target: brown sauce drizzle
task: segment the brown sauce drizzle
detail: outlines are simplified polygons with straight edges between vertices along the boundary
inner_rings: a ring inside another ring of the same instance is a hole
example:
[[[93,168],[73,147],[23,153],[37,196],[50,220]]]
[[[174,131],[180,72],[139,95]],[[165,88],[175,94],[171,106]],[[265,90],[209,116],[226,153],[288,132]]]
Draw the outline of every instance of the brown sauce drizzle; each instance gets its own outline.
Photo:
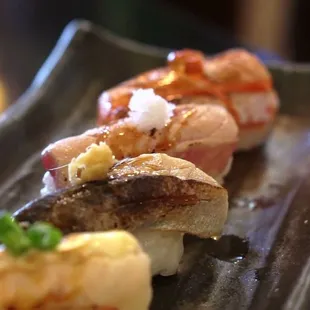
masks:
[[[126,157],[135,157],[143,153],[165,152],[174,147],[181,137],[182,128],[187,125],[195,114],[196,110],[196,107],[189,105],[185,106],[175,108],[173,116],[163,129],[159,130],[155,128],[146,133],[137,129],[136,126],[132,125],[125,121],[120,121],[109,126],[104,126],[99,129],[97,128],[86,132],[85,134],[93,136],[96,138],[96,143],[105,142],[109,145],[116,159],[122,159]],[[156,139],[155,149],[149,147],[153,143],[149,143],[149,139]],[[142,147],[138,147],[139,141],[145,138],[147,139],[141,143]],[[173,126],[179,126],[172,135]]]
[[[183,127],[187,126],[187,125],[191,118],[192,117],[194,116],[196,112],[196,108],[192,106],[185,106],[183,107],[178,107],[174,110],[175,114],[174,115],[164,129],[161,136],[161,141],[157,144],[155,152],[156,151],[158,152],[162,151],[166,151],[174,147],[180,139],[181,137],[181,131]],[[174,119],[178,118],[181,122],[175,122],[180,124],[179,127],[176,132],[172,136],[170,131],[173,124]]]

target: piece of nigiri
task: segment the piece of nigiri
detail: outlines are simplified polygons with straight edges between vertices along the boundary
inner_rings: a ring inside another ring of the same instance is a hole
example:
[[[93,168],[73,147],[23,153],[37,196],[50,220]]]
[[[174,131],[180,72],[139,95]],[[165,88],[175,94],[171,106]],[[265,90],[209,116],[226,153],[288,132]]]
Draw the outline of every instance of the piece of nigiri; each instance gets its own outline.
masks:
[[[71,160],[83,152],[92,144],[106,143],[111,149],[113,154],[117,160],[142,154],[159,152],[168,154],[172,156],[182,158],[191,162],[221,183],[223,178],[229,171],[233,155],[238,139],[238,128],[233,118],[224,107],[217,105],[172,105],[162,98],[154,94],[153,90],[140,90],[132,97],[130,114],[126,119],[120,120],[106,126],[97,128],[87,131],[81,135],[64,139],[50,145],[42,152],[42,160],[45,168],[48,172],[45,176],[45,183],[52,183],[58,188],[68,185],[67,166]]]
[[[144,250],[151,258],[152,274],[160,274],[166,276],[176,273],[183,254],[183,237],[184,233],[206,238],[220,236],[227,217],[228,207],[228,192],[213,179],[189,162],[178,158],[174,158],[164,154],[145,154],[131,159],[126,159],[117,163],[101,175],[93,172],[90,178],[87,170],[93,171],[92,166],[102,170],[95,161],[91,164],[84,156],[85,169],[79,184],[61,191],[54,192],[30,203],[20,210],[14,215],[19,222],[31,222],[42,221],[51,223],[66,233],[89,231],[102,231],[114,229],[124,229],[130,231],[140,242]],[[87,176],[88,181],[97,179],[98,181],[83,183],[83,176]]]
[[[111,231],[107,232],[69,234],[63,239],[56,249],[45,251],[34,249],[19,256],[14,256],[5,248],[0,249],[0,309],[31,310],[35,309],[48,310],[66,310],[70,309],[83,310],[99,309],[104,310],[148,310],[152,296],[150,259],[142,250],[138,242],[130,233],[123,231]]]
[[[262,62],[254,55],[242,49],[233,49],[210,58],[208,58],[199,51],[191,50],[183,50],[175,52],[169,54],[167,67],[155,69],[135,77],[105,92],[100,96],[98,104],[98,123],[102,125],[114,120],[126,117],[129,110],[129,103],[134,92],[138,89],[152,88],[156,93],[164,98],[177,104],[214,104],[223,105],[234,117],[240,130],[239,149],[248,149],[262,144],[266,139],[270,131],[279,108],[279,100],[272,84],[272,77]]]

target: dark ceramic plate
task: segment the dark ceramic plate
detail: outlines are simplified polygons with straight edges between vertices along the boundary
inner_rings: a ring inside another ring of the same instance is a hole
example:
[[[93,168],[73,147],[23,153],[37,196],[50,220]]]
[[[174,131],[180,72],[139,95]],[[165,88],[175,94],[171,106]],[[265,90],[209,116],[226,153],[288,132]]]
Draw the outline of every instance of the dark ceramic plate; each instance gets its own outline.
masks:
[[[225,236],[219,241],[187,238],[185,255],[178,276],[154,279],[155,293],[152,310],[251,309],[310,309],[310,303],[310,241],[310,104],[310,67],[288,65],[282,66],[270,66],[282,101],[282,110],[270,139],[263,148],[237,155],[231,172],[226,183],[231,199],[229,216],[224,232]],[[54,50],[23,97],[2,116],[0,123],[0,170],[0,188],[2,208],[15,210],[30,200],[38,196],[43,173],[39,158],[41,149],[50,142],[69,135],[80,133],[95,125],[96,101],[101,91],[136,74],[164,63],[167,51],[140,45],[117,37],[86,22],[74,22],[67,27]]]

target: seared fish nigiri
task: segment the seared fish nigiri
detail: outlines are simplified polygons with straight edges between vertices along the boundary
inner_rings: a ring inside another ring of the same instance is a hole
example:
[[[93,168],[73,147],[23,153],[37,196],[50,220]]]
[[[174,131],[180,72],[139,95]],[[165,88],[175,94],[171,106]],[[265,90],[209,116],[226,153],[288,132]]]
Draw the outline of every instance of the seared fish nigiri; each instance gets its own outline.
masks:
[[[65,233],[92,231],[104,231],[114,229],[126,229],[136,236],[151,259],[152,265],[152,274],[171,275],[177,272],[180,260],[183,254],[183,234],[185,233],[207,238],[220,235],[227,217],[228,205],[227,191],[213,179],[189,162],[181,159],[171,157],[165,154],[144,154],[135,158],[125,159],[115,164],[107,173],[105,179],[85,183],[81,182],[74,186],[52,193],[30,203],[20,210],[14,215],[18,221],[32,223],[38,221],[43,221],[53,224]],[[96,161],[94,164],[97,170],[92,171],[88,156],[80,167],[88,167],[93,173],[94,179],[99,177],[96,171],[103,171]],[[76,176],[79,181],[80,174],[87,177],[88,182],[93,178],[84,170]],[[74,164],[77,172],[79,167]]]
[[[48,251],[44,251],[33,249],[19,256],[13,255],[5,248],[0,249],[0,309],[31,310],[37,309],[44,310],[66,310],[70,309],[81,310],[99,309],[104,310],[148,310],[152,295],[150,262],[148,257],[142,250],[139,244],[132,235],[124,231],[105,232],[76,234],[69,235],[63,239],[56,249]]]
[[[217,105],[182,105],[174,106],[159,96],[155,95],[153,90],[138,90],[131,99],[129,117],[105,126],[89,130],[78,136],[70,137],[51,144],[43,151],[42,156],[43,165],[47,171],[45,178],[49,183],[54,182],[56,188],[60,188],[68,184],[67,167],[71,160],[76,157],[92,144],[106,143],[111,149],[117,160],[149,153],[163,153],[190,161],[205,172],[220,182],[229,171],[234,150],[238,140],[238,129],[234,120],[224,107]]]
[[[272,84],[272,78],[266,67],[253,54],[241,49],[233,49],[209,58],[197,50],[184,50],[173,52],[168,55],[167,67],[159,68],[142,74],[111,89],[106,91],[100,96],[98,104],[98,123],[102,125],[127,116],[129,103],[133,93],[138,89],[153,88],[155,93],[176,104],[216,104],[225,106],[235,119],[240,131],[239,149],[248,149],[256,146],[264,142],[271,128],[279,107],[279,100]]]

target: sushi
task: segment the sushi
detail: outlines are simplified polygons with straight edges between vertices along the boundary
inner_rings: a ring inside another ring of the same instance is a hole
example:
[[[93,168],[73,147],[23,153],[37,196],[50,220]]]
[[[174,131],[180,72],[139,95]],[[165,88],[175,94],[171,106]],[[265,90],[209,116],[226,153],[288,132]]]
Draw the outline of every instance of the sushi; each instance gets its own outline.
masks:
[[[137,89],[154,89],[155,93],[163,98],[176,104],[215,104],[224,106],[235,119],[240,130],[238,150],[246,150],[261,145],[266,140],[274,121],[279,108],[279,100],[272,83],[272,78],[266,67],[253,54],[241,49],[232,49],[211,57],[207,57],[201,52],[194,50],[182,50],[170,53],[167,59],[167,67],[158,68],[135,77],[103,93],[98,100],[98,124],[103,125],[117,119],[125,118],[128,114],[130,101],[133,94]]]
[[[148,153],[163,153],[190,161],[198,167],[221,183],[230,168],[234,151],[238,142],[238,128],[232,116],[221,105],[174,105],[154,93],[153,89],[143,89],[135,92],[130,101],[128,117],[115,121],[110,124],[89,130],[80,135],[63,139],[49,145],[42,153],[42,162],[47,172],[44,177],[44,183],[50,188],[61,188],[68,183],[67,167],[71,160],[81,154],[92,144],[98,144],[102,142],[108,145],[117,161],[129,157],[134,157]]]
[[[68,235],[61,239],[61,234],[50,225],[43,223],[33,223],[25,232],[6,215],[1,215],[0,224],[0,239],[5,244],[0,251],[0,284],[1,288],[0,301],[0,309],[32,310],[36,309],[47,310],[65,310],[69,309],[84,310],[98,309],[105,310],[148,310],[152,296],[150,261],[135,238],[130,233],[123,231],[114,231],[91,233],[77,233]]]
[[[165,154],[144,154],[134,158],[129,158],[113,163],[108,160],[98,167],[98,147],[108,158],[108,149],[105,144],[94,145],[76,160],[71,162],[69,168],[69,175],[72,185],[51,193],[31,202],[13,215],[19,222],[30,223],[38,221],[48,222],[59,228],[65,234],[84,232],[96,232],[117,229],[129,231],[137,238],[146,253],[150,256],[152,275],[158,274],[168,276],[176,273],[183,254],[183,234],[189,234],[204,238],[216,237],[220,236],[227,217],[228,205],[228,198],[227,191],[212,178],[189,162],[182,159],[171,157]],[[102,172],[101,176],[96,172],[88,174],[86,170],[92,171],[93,165]],[[94,161],[90,160],[93,148]]]

